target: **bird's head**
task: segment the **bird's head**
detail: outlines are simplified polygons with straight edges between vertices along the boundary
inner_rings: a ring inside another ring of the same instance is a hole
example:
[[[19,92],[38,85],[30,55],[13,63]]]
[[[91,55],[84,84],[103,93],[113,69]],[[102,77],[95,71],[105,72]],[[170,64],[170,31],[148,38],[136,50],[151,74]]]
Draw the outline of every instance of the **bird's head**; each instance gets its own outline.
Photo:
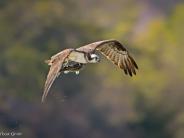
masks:
[[[88,62],[91,63],[96,63],[100,62],[100,57],[98,55],[94,54],[89,54],[88,57]]]

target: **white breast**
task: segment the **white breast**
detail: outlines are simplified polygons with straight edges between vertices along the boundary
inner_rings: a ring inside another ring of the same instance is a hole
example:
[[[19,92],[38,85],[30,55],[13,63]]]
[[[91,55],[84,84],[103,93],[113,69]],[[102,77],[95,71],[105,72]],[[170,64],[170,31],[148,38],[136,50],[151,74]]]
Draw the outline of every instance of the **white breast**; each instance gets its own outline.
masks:
[[[74,51],[72,51],[68,57],[69,60],[74,61],[80,63],[87,63],[87,61],[85,57],[85,53]]]

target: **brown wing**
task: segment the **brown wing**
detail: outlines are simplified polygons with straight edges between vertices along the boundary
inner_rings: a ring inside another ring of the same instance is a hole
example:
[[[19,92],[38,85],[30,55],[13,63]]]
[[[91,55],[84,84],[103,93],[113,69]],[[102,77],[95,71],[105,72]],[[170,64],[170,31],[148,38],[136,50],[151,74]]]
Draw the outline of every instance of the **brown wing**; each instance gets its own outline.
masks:
[[[133,74],[136,75],[136,69],[138,69],[138,67],[134,59],[131,57],[126,49],[119,41],[115,40],[103,40],[105,41],[100,41],[92,43],[82,47],[81,47],[76,50],[88,52],[90,53],[95,51],[96,50],[100,51],[103,55],[104,55],[116,65],[120,68],[124,70],[125,74],[129,74],[131,77]]]
[[[63,63],[69,54],[71,53],[72,49],[67,49],[51,57],[51,60],[48,60],[46,61],[50,67],[49,74],[48,72],[47,78],[45,83],[44,92],[42,96],[42,102],[44,102],[46,98],[46,97],[48,94],[49,90],[51,87],[51,86],[56,78],[57,77],[58,77],[60,73],[60,69],[61,69]]]

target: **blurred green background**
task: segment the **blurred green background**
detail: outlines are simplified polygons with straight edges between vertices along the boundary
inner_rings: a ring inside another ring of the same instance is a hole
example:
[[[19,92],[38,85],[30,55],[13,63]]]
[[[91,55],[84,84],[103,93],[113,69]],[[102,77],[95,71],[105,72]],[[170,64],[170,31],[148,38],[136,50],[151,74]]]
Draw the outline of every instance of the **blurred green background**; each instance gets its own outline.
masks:
[[[2,0],[0,2],[0,132],[21,132],[23,138],[120,138],[184,138],[184,60],[184,15],[184,2],[180,0],[85,0]],[[75,74],[61,75],[55,82],[52,87],[45,104],[40,103],[45,79],[49,68],[44,62],[45,59],[49,59],[52,55],[60,51],[65,48],[81,46],[95,41],[112,38],[117,39],[125,45],[137,62],[140,69],[135,77],[126,76],[123,71],[119,69],[107,60],[103,60],[101,64],[89,65],[77,77]]]

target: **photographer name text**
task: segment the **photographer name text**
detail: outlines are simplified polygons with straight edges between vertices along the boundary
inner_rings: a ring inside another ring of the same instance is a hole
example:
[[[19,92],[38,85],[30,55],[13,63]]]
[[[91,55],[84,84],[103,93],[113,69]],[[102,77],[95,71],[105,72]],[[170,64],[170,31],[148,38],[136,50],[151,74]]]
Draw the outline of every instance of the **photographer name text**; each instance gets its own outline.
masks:
[[[17,132],[13,131],[10,132],[6,131],[0,131],[0,137],[3,136],[13,136],[11,137],[16,136],[21,136],[23,134],[21,132]]]

